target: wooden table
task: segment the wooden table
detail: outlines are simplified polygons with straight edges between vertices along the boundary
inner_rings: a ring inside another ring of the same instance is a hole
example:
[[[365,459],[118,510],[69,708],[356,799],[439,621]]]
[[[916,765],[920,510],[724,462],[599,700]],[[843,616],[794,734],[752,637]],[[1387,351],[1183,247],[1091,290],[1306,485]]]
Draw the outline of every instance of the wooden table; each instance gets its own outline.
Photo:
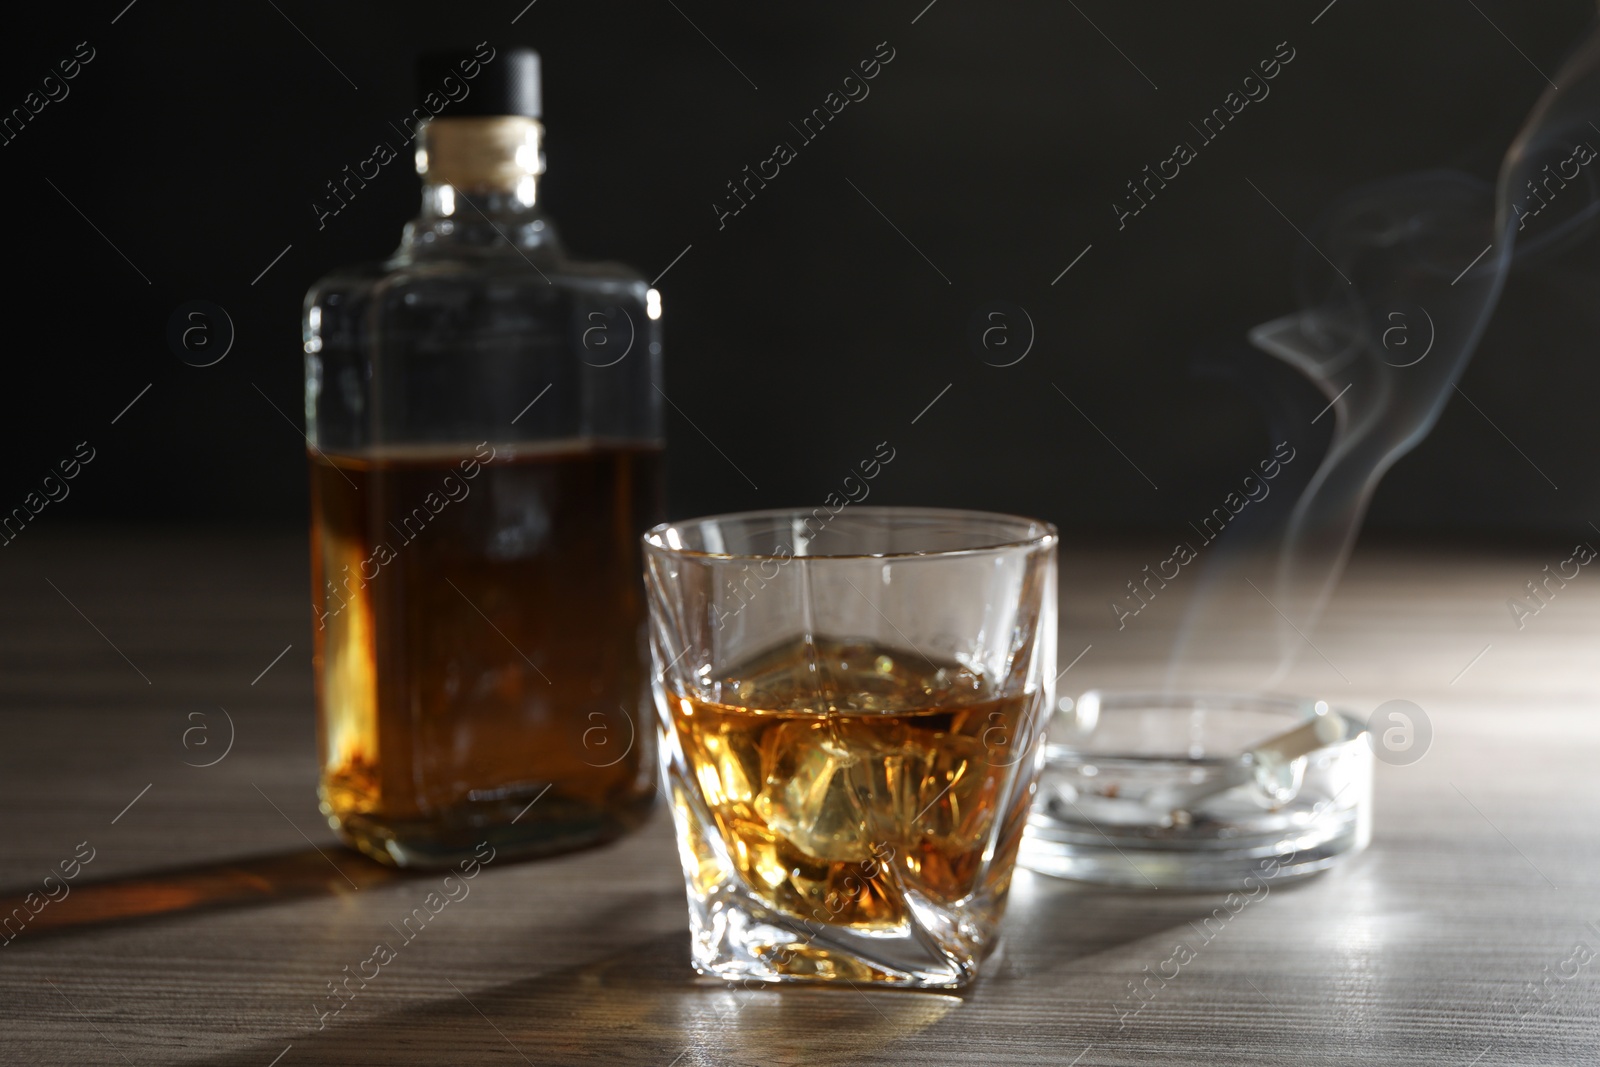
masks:
[[[1378,767],[1374,846],[1345,867],[1251,903],[1140,1009],[1130,990],[1217,906],[1221,895],[1109,891],[1020,874],[1012,898],[1004,951],[962,995],[798,989],[737,991],[691,976],[680,874],[664,818],[616,846],[534,864],[491,866],[337,1014],[320,1019],[329,990],[434,889],[436,875],[395,875],[340,849],[316,812],[304,540],[287,537],[30,530],[0,554],[0,686],[6,738],[0,748],[0,885],[9,911],[62,863],[93,849],[63,900],[45,905],[0,951],[4,1062],[23,1064],[714,1064],[1475,1064],[1600,1062],[1600,817],[1599,576],[1582,573],[1519,630],[1505,600],[1570,553],[1485,557],[1458,552],[1358,553],[1329,613],[1280,689],[1328,694],[1364,714],[1391,697],[1416,701],[1430,716],[1434,740],[1420,763]],[[1061,665],[1091,646],[1063,680],[1064,690],[1161,683],[1187,591],[1175,586],[1120,631],[1107,602],[1159,552],[1067,550]],[[1249,686],[1276,661],[1271,636],[1248,625],[1256,592],[1235,585],[1238,628],[1207,626],[1188,676],[1212,686]]]

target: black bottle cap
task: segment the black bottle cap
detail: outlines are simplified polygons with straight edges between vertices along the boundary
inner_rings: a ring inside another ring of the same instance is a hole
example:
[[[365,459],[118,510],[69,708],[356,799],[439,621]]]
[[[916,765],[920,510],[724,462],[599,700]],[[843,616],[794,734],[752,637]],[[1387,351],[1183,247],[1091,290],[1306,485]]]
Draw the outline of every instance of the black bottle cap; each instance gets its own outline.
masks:
[[[476,48],[461,48],[428,52],[419,56],[416,66],[418,95],[421,100],[444,101],[442,109],[426,108],[445,117],[484,116],[523,116],[537,118],[541,116],[540,58],[537,52],[524,46],[495,50],[485,42]]]

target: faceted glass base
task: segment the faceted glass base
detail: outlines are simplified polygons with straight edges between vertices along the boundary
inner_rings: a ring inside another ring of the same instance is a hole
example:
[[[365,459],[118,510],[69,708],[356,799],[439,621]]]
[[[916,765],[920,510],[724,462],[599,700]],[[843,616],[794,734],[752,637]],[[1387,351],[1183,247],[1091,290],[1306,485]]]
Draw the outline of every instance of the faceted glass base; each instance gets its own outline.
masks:
[[[954,952],[914,924],[897,931],[864,932],[777,914],[731,887],[691,903],[694,965],[698,973],[731,981],[780,982],[851,982],[861,985],[889,985],[928,989],[959,988],[975,978],[982,958],[994,945],[963,943]]]
[[[860,985],[882,985],[927,989],[954,989],[970,983],[998,942],[997,932],[1009,876],[981,901],[969,901],[959,912],[905,889],[901,898],[906,905],[903,922],[867,925],[830,922],[783,912],[745,887],[722,856],[721,841],[712,841],[692,823],[693,798],[685,804],[681,789],[674,789],[680,848],[686,850],[686,868],[696,872],[688,888],[693,964],[698,973],[730,981],[831,983],[847,981]]]

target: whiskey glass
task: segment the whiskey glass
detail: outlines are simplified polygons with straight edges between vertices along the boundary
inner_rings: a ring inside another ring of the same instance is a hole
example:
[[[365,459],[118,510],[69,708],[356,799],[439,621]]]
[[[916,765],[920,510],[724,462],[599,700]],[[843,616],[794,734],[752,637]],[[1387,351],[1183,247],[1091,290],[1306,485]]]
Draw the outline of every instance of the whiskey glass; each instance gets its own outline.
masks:
[[[1039,520],[980,512],[847,506],[755,512],[663,524],[644,535],[660,756],[685,874],[696,970],[728,980],[842,982],[942,989],[965,985],[995,946],[1021,836],[1037,781],[1055,680],[1057,531]]]

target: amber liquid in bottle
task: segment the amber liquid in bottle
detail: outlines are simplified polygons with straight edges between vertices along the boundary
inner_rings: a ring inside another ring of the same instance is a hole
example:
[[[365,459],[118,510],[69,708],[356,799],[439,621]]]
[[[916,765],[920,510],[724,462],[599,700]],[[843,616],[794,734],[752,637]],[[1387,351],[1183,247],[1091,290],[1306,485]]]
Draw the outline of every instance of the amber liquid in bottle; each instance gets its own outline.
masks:
[[[484,840],[517,856],[552,852],[618,835],[643,821],[653,798],[653,740],[635,724],[645,691],[640,533],[660,517],[659,447],[578,440],[543,444],[392,447],[358,457],[312,455],[315,656],[318,666],[323,809],[348,841],[377,858],[410,866],[444,862]],[[516,826],[535,804],[538,816]]]
[[[1037,713],[1031,695],[995,696],[985,679],[956,663],[931,663],[915,651],[819,638],[777,649],[727,672],[727,681],[716,686],[717,701],[678,694],[672,715],[678,742],[742,880],[753,893],[778,910],[817,923],[843,924],[865,930],[906,927],[913,895],[947,906],[974,898],[1003,901],[1028,804],[1003,817],[1000,807],[1024,754],[1014,748],[1025,716]]]

